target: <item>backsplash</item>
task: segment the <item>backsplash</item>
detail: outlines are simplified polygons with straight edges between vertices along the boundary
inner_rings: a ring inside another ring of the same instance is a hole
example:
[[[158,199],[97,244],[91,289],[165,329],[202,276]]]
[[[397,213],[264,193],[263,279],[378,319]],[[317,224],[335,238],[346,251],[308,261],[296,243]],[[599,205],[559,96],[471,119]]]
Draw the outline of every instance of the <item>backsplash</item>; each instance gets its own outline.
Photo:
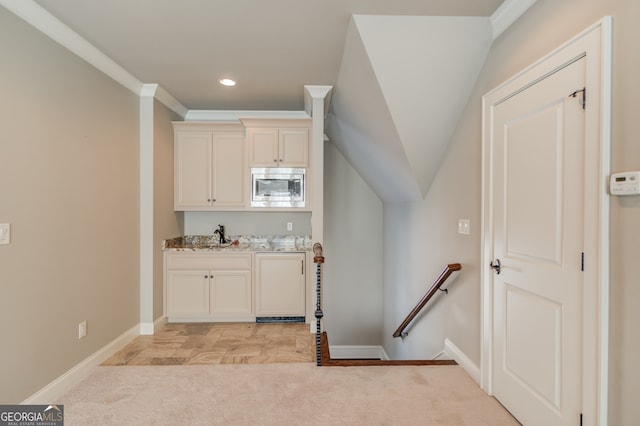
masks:
[[[184,212],[184,235],[211,235],[219,224],[224,224],[227,235],[311,235],[311,212]],[[287,227],[288,222],[292,223],[292,230],[288,232]]]

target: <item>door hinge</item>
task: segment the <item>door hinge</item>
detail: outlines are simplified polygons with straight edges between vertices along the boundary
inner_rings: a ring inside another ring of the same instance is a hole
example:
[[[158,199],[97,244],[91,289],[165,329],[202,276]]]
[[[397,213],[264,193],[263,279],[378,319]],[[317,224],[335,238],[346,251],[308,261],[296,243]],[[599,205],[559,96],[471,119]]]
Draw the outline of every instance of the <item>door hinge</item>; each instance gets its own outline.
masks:
[[[582,252],[581,255],[581,271],[584,272],[584,252]]]
[[[579,93],[582,93],[582,99],[581,103],[583,110],[586,109],[586,86],[585,88],[578,90],[575,91],[568,96],[576,98]]]

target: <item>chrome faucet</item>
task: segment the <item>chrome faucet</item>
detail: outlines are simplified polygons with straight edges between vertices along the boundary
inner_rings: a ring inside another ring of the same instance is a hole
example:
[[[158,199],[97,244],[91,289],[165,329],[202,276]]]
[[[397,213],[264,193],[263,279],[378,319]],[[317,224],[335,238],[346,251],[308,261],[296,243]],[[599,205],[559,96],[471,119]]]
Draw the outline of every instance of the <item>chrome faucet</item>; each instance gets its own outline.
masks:
[[[226,238],[224,232],[224,226],[222,225],[218,225],[218,230],[217,228],[214,232],[214,235],[218,233],[220,245],[226,243]]]

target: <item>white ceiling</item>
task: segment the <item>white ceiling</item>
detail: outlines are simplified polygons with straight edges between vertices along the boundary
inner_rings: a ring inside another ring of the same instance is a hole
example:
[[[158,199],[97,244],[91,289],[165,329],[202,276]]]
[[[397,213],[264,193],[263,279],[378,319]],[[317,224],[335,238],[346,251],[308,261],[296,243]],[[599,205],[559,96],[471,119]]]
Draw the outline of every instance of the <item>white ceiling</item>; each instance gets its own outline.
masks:
[[[191,113],[209,111],[304,111],[304,85],[333,86],[325,133],[384,202],[402,202],[420,200],[428,190],[493,40],[536,0],[98,0],[0,0],[7,8],[22,9],[28,16],[41,6],[142,83],[156,83]],[[231,88],[221,86],[217,81],[223,77],[234,78],[239,84]],[[57,26],[45,18],[39,28]]]
[[[190,110],[303,110],[303,85],[336,85],[349,21],[352,14],[389,15],[490,16],[504,0],[156,0],[36,0],[40,5],[144,83],[158,83]],[[238,80],[238,85],[232,89],[220,86],[217,81],[224,75]]]

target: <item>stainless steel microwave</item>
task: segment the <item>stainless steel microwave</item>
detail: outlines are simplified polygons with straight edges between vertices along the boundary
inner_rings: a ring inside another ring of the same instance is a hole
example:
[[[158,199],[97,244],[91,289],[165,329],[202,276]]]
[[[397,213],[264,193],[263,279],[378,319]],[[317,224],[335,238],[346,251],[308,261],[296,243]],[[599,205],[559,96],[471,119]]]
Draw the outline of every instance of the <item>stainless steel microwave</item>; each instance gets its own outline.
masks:
[[[252,190],[250,207],[289,207],[302,208],[306,206],[306,169],[302,168],[251,168],[251,174]]]

